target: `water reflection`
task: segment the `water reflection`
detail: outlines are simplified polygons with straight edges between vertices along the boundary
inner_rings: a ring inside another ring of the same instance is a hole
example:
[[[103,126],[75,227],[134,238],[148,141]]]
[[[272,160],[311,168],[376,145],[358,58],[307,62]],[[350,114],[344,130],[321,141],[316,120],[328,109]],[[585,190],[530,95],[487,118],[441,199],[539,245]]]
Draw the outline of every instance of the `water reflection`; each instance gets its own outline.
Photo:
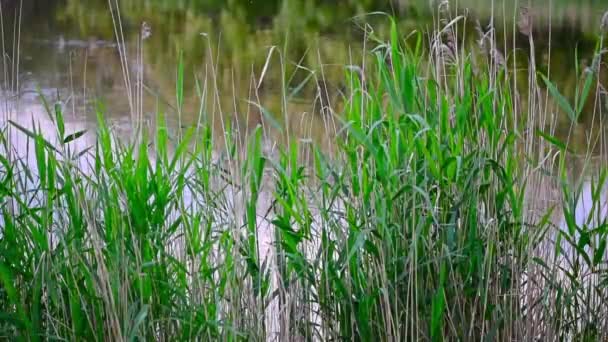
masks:
[[[339,111],[345,64],[359,64],[362,55],[365,24],[370,24],[376,37],[387,37],[387,19],[381,15],[360,16],[377,10],[397,14],[404,33],[416,29],[430,30],[442,10],[455,13],[455,1],[438,9],[437,2],[425,0],[363,1],[318,1],[276,0],[259,2],[243,1],[122,1],[113,13],[121,17],[127,57],[124,61],[118,54],[112,15],[105,0],[74,0],[54,1],[33,0],[24,2],[19,50],[19,68],[11,67],[4,74],[5,99],[18,94],[23,111],[9,113],[17,119],[29,121],[31,117],[44,121],[46,116],[35,95],[39,86],[51,101],[65,102],[68,121],[95,126],[95,102],[102,101],[107,108],[104,116],[127,132],[137,119],[133,114],[134,99],[127,96],[128,92],[137,93],[139,76],[143,79],[142,120],[153,123],[159,110],[165,112],[168,122],[174,129],[206,120],[220,131],[230,122],[238,131],[245,133],[260,123],[271,130],[276,122],[293,138],[311,140],[325,145],[335,128],[333,113],[321,110],[329,105]],[[573,95],[577,80],[574,72],[562,72],[565,65],[574,65],[574,44],[580,56],[591,57],[603,7],[598,1],[578,1],[548,0],[533,2],[534,34],[539,71],[549,71],[564,93]],[[457,3],[470,14],[469,26],[477,19],[485,26],[491,21],[496,27],[502,51],[515,51],[524,65],[529,53],[527,39],[514,31],[519,5],[528,5],[527,1],[498,1],[462,0]],[[553,128],[559,137],[568,137],[583,150],[589,146],[590,137],[598,131],[597,118],[583,114],[580,125],[572,127],[565,116],[559,116]],[[185,76],[185,93],[183,109],[178,114],[175,95],[176,71],[180,53],[183,57]],[[13,56],[11,37],[16,1],[2,1],[7,40],[7,55]],[[141,25],[145,22],[151,28],[149,37],[141,42]],[[7,84],[14,84],[19,79],[19,88],[10,94]],[[584,113],[594,112],[595,103],[587,103]],[[288,137],[275,131],[278,144]],[[581,60],[582,69],[590,61]]]
[[[402,26],[411,28],[430,28],[435,14],[433,2],[421,0],[411,1],[305,1],[279,0],[259,2],[241,1],[198,1],[184,2],[135,0],[124,2],[114,11],[122,17],[130,75],[134,78],[142,71],[147,91],[145,95],[145,113],[154,113],[160,105],[170,112],[175,106],[175,71],[179,54],[183,51],[186,74],[186,107],[184,120],[192,122],[198,119],[200,100],[196,95],[196,83],[213,85],[219,96],[205,99],[205,113],[210,116],[235,116],[243,125],[245,120],[262,120],[246,100],[259,100],[270,112],[279,113],[284,107],[283,85],[294,91],[290,98],[291,112],[318,112],[319,106],[305,105],[318,95],[318,79],[323,78],[330,93],[337,94],[343,79],[343,65],[358,62],[361,55],[363,36],[362,23],[352,18],[375,10],[399,14]],[[20,76],[45,89],[57,89],[62,97],[76,96],[80,105],[76,110],[87,121],[86,103],[96,98],[102,98],[108,106],[108,116],[115,118],[125,117],[130,111],[120,59],[116,50],[112,18],[106,1],[94,0],[38,1],[26,1],[20,49],[23,56]],[[588,54],[593,48],[594,23],[601,12],[597,1],[577,2],[574,11],[571,2],[551,1],[553,12],[537,11],[538,48],[542,53],[548,40],[547,28],[551,23],[560,39],[553,39],[552,64],[561,65],[573,63],[571,44],[579,43],[580,55]],[[488,21],[493,10],[498,19],[494,20],[495,25],[509,27],[518,5],[512,2],[496,2],[492,8],[487,1],[468,0],[459,2],[484,22]],[[261,86],[252,94],[252,75],[259,76],[272,46],[277,46],[278,53],[272,59]],[[145,21],[152,27],[152,35],[143,43],[142,58],[138,55],[140,24]],[[368,16],[364,20],[374,25],[376,35],[381,36],[386,32],[386,20],[381,16]],[[557,73],[560,84],[574,84],[572,73]],[[13,13],[7,6],[4,13]],[[27,87],[21,91],[34,90]]]
[[[573,222],[566,219],[567,213],[563,213],[558,227],[561,231],[561,252],[558,258],[562,271],[580,275],[582,284],[591,286],[598,283],[601,276],[601,270],[605,268],[605,260],[608,260],[608,250],[604,250],[604,254],[597,254],[602,243],[607,237],[604,227],[608,218],[608,185],[598,183],[598,177],[592,176],[583,177],[582,183],[575,193],[577,194],[569,209],[572,213]],[[592,260],[598,260],[599,264],[591,265]],[[563,280],[567,279],[565,274]]]
[[[69,113],[65,113],[65,136],[60,138],[58,130],[52,113],[48,113],[46,107],[40,103],[37,93],[24,94],[20,101],[7,101],[3,110],[8,110],[3,119],[9,122],[10,128],[6,133],[10,142],[10,147],[17,149],[15,155],[19,160],[19,164],[29,165],[32,171],[37,172],[37,163],[35,149],[35,143],[22,129],[42,133],[46,142],[61,150],[55,157],[74,157],[74,161],[84,172],[90,169],[89,161],[75,157],[86,151],[95,144],[95,124],[89,120],[82,119]],[[62,148],[62,140],[73,134],[78,134],[79,138],[66,144]],[[65,104],[51,103],[51,109],[57,105],[66,108]]]

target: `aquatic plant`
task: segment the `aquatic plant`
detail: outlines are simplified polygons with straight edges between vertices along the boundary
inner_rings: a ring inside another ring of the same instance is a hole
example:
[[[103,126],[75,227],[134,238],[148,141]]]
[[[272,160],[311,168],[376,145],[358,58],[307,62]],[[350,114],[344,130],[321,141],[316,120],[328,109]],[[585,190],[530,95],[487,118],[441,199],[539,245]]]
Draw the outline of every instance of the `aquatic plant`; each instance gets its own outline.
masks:
[[[596,227],[573,219],[578,194],[565,189],[563,198],[566,227],[551,241],[551,209],[537,216],[529,215],[529,179],[542,169],[558,168],[557,180],[565,182],[564,165],[570,148],[542,127],[550,101],[542,102],[544,88],[575,125],[596,78],[595,72],[583,72],[573,107],[546,75],[539,86],[535,68],[530,68],[526,94],[520,94],[516,74],[509,69],[512,56],[500,61],[495,40],[480,29],[486,49],[473,51],[459,44],[458,27],[465,18],[458,15],[427,36],[416,32],[403,39],[394,20],[390,22],[390,38],[365,52],[365,64],[346,67],[343,112],[323,111],[340,129],[328,133],[334,147],[328,151],[313,142],[289,137],[288,112],[281,122],[256,102],[266,120],[242,138],[227,118],[219,134],[203,115],[196,125],[171,133],[161,109],[151,132],[138,126],[137,140],[121,140],[104,117],[103,106],[97,105],[97,132],[67,131],[61,102],[51,106],[41,97],[56,131],[52,137],[35,123],[29,127],[7,120],[0,134],[0,336],[12,339],[169,340],[473,340],[572,339],[603,340],[608,333],[605,308],[599,307],[606,295],[605,251],[607,235],[600,194],[606,179],[605,171],[592,189]],[[182,58],[176,69],[175,108],[180,116],[184,99],[184,66]],[[271,129],[288,135],[285,146],[267,149]],[[24,136],[30,145],[18,150],[10,139],[15,133]],[[559,153],[557,166],[537,157],[546,153]],[[93,133],[96,143],[83,148],[76,143]],[[207,89],[199,84],[199,101],[206,102]],[[549,258],[538,257],[548,249],[557,251]]]

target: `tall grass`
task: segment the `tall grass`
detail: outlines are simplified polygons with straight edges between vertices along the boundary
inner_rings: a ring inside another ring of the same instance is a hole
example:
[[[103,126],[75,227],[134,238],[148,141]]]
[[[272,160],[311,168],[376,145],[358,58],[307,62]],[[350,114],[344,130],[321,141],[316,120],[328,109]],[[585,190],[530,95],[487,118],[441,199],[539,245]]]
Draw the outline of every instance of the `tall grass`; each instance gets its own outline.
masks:
[[[544,150],[561,152],[561,177],[569,147],[537,126],[546,103],[527,106],[539,112],[525,112],[514,76],[498,58],[494,40],[481,52],[472,52],[459,39],[460,16],[429,36],[428,45],[420,32],[403,39],[393,22],[389,39],[366,52],[366,64],[346,67],[345,109],[334,118],[342,123],[332,137],[335,147],[331,152],[294,138],[274,155],[266,152],[267,131],[258,125],[241,147],[230,122],[223,123],[222,142],[218,142],[208,121],[171,135],[161,110],[151,135],[143,128],[133,142],[119,138],[105,120],[103,106],[97,107],[98,125],[95,145],[80,150],[74,147],[88,133],[67,131],[61,104],[46,107],[56,131],[52,134],[8,120],[0,135],[0,336],[18,340],[345,340],[365,341],[450,340],[606,339],[608,332],[606,309],[601,306],[606,295],[606,230],[602,194],[606,177],[604,172],[592,190],[593,213],[583,223],[574,220],[578,195],[565,186],[563,210],[567,228],[550,241],[551,210],[533,219],[528,210],[528,180],[535,167],[551,168],[533,157],[529,130],[541,129]],[[580,113],[582,96],[572,108],[547,77],[546,87],[561,107]],[[184,67],[177,67],[176,107],[182,112]],[[31,145],[24,148],[13,146],[8,133],[25,135]],[[582,93],[586,99],[595,77],[584,74]],[[542,91],[532,71],[528,95]],[[537,257],[547,249],[556,250],[548,259]]]

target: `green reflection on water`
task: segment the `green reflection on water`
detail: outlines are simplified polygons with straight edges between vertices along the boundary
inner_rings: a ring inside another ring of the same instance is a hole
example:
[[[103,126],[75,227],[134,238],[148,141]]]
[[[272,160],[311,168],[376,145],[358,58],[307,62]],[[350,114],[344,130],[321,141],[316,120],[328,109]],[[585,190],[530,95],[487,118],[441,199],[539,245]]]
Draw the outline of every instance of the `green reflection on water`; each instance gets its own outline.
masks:
[[[143,70],[145,83],[148,89],[144,105],[146,113],[154,113],[159,103],[170,112],[174,101],[175,70],[179,53],[183,50],[186,75],[185,121],[193,122],[198,118],[200,105],[195,88],[207,86],[207,99],[202,111],[210,118],[231,117],[242,127],[253,127],[265,118],[257,107],[250,105],[247,100],[259,102],[281,122],[284,118],[280,113],[286,112],[292,132],[304,136],[326,137],[328,123],[320,108],[328,102],[338,107],[344,75],[344,65],[362,63],[366,25],[373,29],[373,36],[383,40],[387,32],[385,16],[368,14],[379,11],[397,15],[404,32],[419,29],[425,31],[432,30],[438,8],[426,0],[343,0],[339,1],[263,0],[177,0],[133,0],[119,2],[124,34],[129,54],[130,73],[134,78],[140,71],[137,55],[141,22],[149,23],[153,34],[143,42]],[[31,1],[26,5],[22,48],[29,59],[23,64],[30,73],[30,84],[39,84],[47,88],[71,89],[77,96],[100,97],[107,102],[112,116],[125,117],[129,111],[120,61],[115,48],[101,43],[114,41],[115,34],[107,0],[63,0],[59,1]],[[579,55],[589,58],[582,65],[589,62],[604,6],[600,0],[576,1],[555,0],[543,2],[534,1],[535,34],[538,71],[550,72],[565,94],[573,94],[576,83],[575,72],[567,71],[574,68],[574,46],[578,45]],[[475,17],[485,26],[492,17],[498,33],[497,38],[503,51],[516,51],[522,64],[527,60],[527,39],[513,33],[519,5],[527,5],[528,1],[513,1],[459,0],[459,4],[471,14],[466,30],[472,34]],[[272,46],[276,46],[262,83],[258,80]],[[584,136],[589,128],[582,124],[574,134]],[[591,118],[583,116],[583,123],[590,122]]]

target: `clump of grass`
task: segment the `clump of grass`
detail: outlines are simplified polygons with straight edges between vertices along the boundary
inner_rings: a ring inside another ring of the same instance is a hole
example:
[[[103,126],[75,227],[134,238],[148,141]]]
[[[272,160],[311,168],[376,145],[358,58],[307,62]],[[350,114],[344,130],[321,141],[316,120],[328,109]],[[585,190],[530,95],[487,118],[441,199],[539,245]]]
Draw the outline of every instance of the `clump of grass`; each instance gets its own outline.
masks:
[[[263,128],[257,127],[248,139],[246,157],[240,157],[230,128],[223,132],[227,143],[215,144],[211,127],[203,123],[171,137],[160,112],[152,138],[143,130],[136,141],[127,143],[116,137],[99,110],[95,146],[76,152],[72,146],[86,132],[66,132],[61,105],[47,111],[57,130],[56,145],[41,130],[10,123],[0,133],[0,330],[3,337],[24,340],[69,339],[109,340],[377,340],[520,340],[532,337],[527,323],[536,304],[525,297],[532,286],[531,265],[542,262],[544,277],[555,280],[560,265],[550,260],[533,260],[536,245],[543,239],[548,218],[529,223],[525,205],[528,170],[524,156],[530,143],[521,137],[527,117],[517,110],[517,90],[505,63],[497,65],[494,52],[477,63],[473,54],[456,48],[458,17],[434,36],[426,50],[420,33],[403,42],[393,22],[388,41],[367,52],[367,65],[347,68],[347,95],[332,154],[294,139],[274,157],[265,154]],[[575,223],[566,209],[567,230],[560,235],[577,251],[566,278],[555,282],[542,300],[554,298],[558,308],[544,311],[544,336],[600,338],[606,335],[602,316],[589,316],[605,294],[605,273],[600,272],[592,290],[603,295],[588,298],[577,266],[583,262],[597,271],[606,248],[606,231]],[[28,136],[35,163],[16,153],[7,135],[12,129]],[[177,106],[182,112],[184,70],[178,65]],[[542,135],[556,147],[567,149],[547,133]],[[314,157],[310,165],[301,155],[310,152]],[[595,203],[599,202],[599,187],[593,192]],[[565,203],[577,202],[567,195]],[[272,238],[260,235],[270,230]]]
[[[424,71],[426,57],[441,59],[446,55],[428,55],[420,49],[420,35],[415,50],[402,48],[394,25],[390,43],[376,50],[367,68],[373,70],[365,79],[353,72],[349,76],[351,90],[345,115],[340,168],[318,161],[317,166],[322,192],[320,247],[319,285],[313,286],[312,293],[318,293],[323,322],[330,322],[327,334],[335,339],[354,336],[367,341],[375,338],[440,340],[448,337],[466,339],[490,336],[501,339],[514,332],[513,320],[518,314],[519,273],[526,261],[524,252],[528,243],[523,223],[522,192],[517,165],[514,131],[511,124],[514,115],[506,76],[475,73],[472,62],[468,57],[452,65],[438,60],[440,67]]]

